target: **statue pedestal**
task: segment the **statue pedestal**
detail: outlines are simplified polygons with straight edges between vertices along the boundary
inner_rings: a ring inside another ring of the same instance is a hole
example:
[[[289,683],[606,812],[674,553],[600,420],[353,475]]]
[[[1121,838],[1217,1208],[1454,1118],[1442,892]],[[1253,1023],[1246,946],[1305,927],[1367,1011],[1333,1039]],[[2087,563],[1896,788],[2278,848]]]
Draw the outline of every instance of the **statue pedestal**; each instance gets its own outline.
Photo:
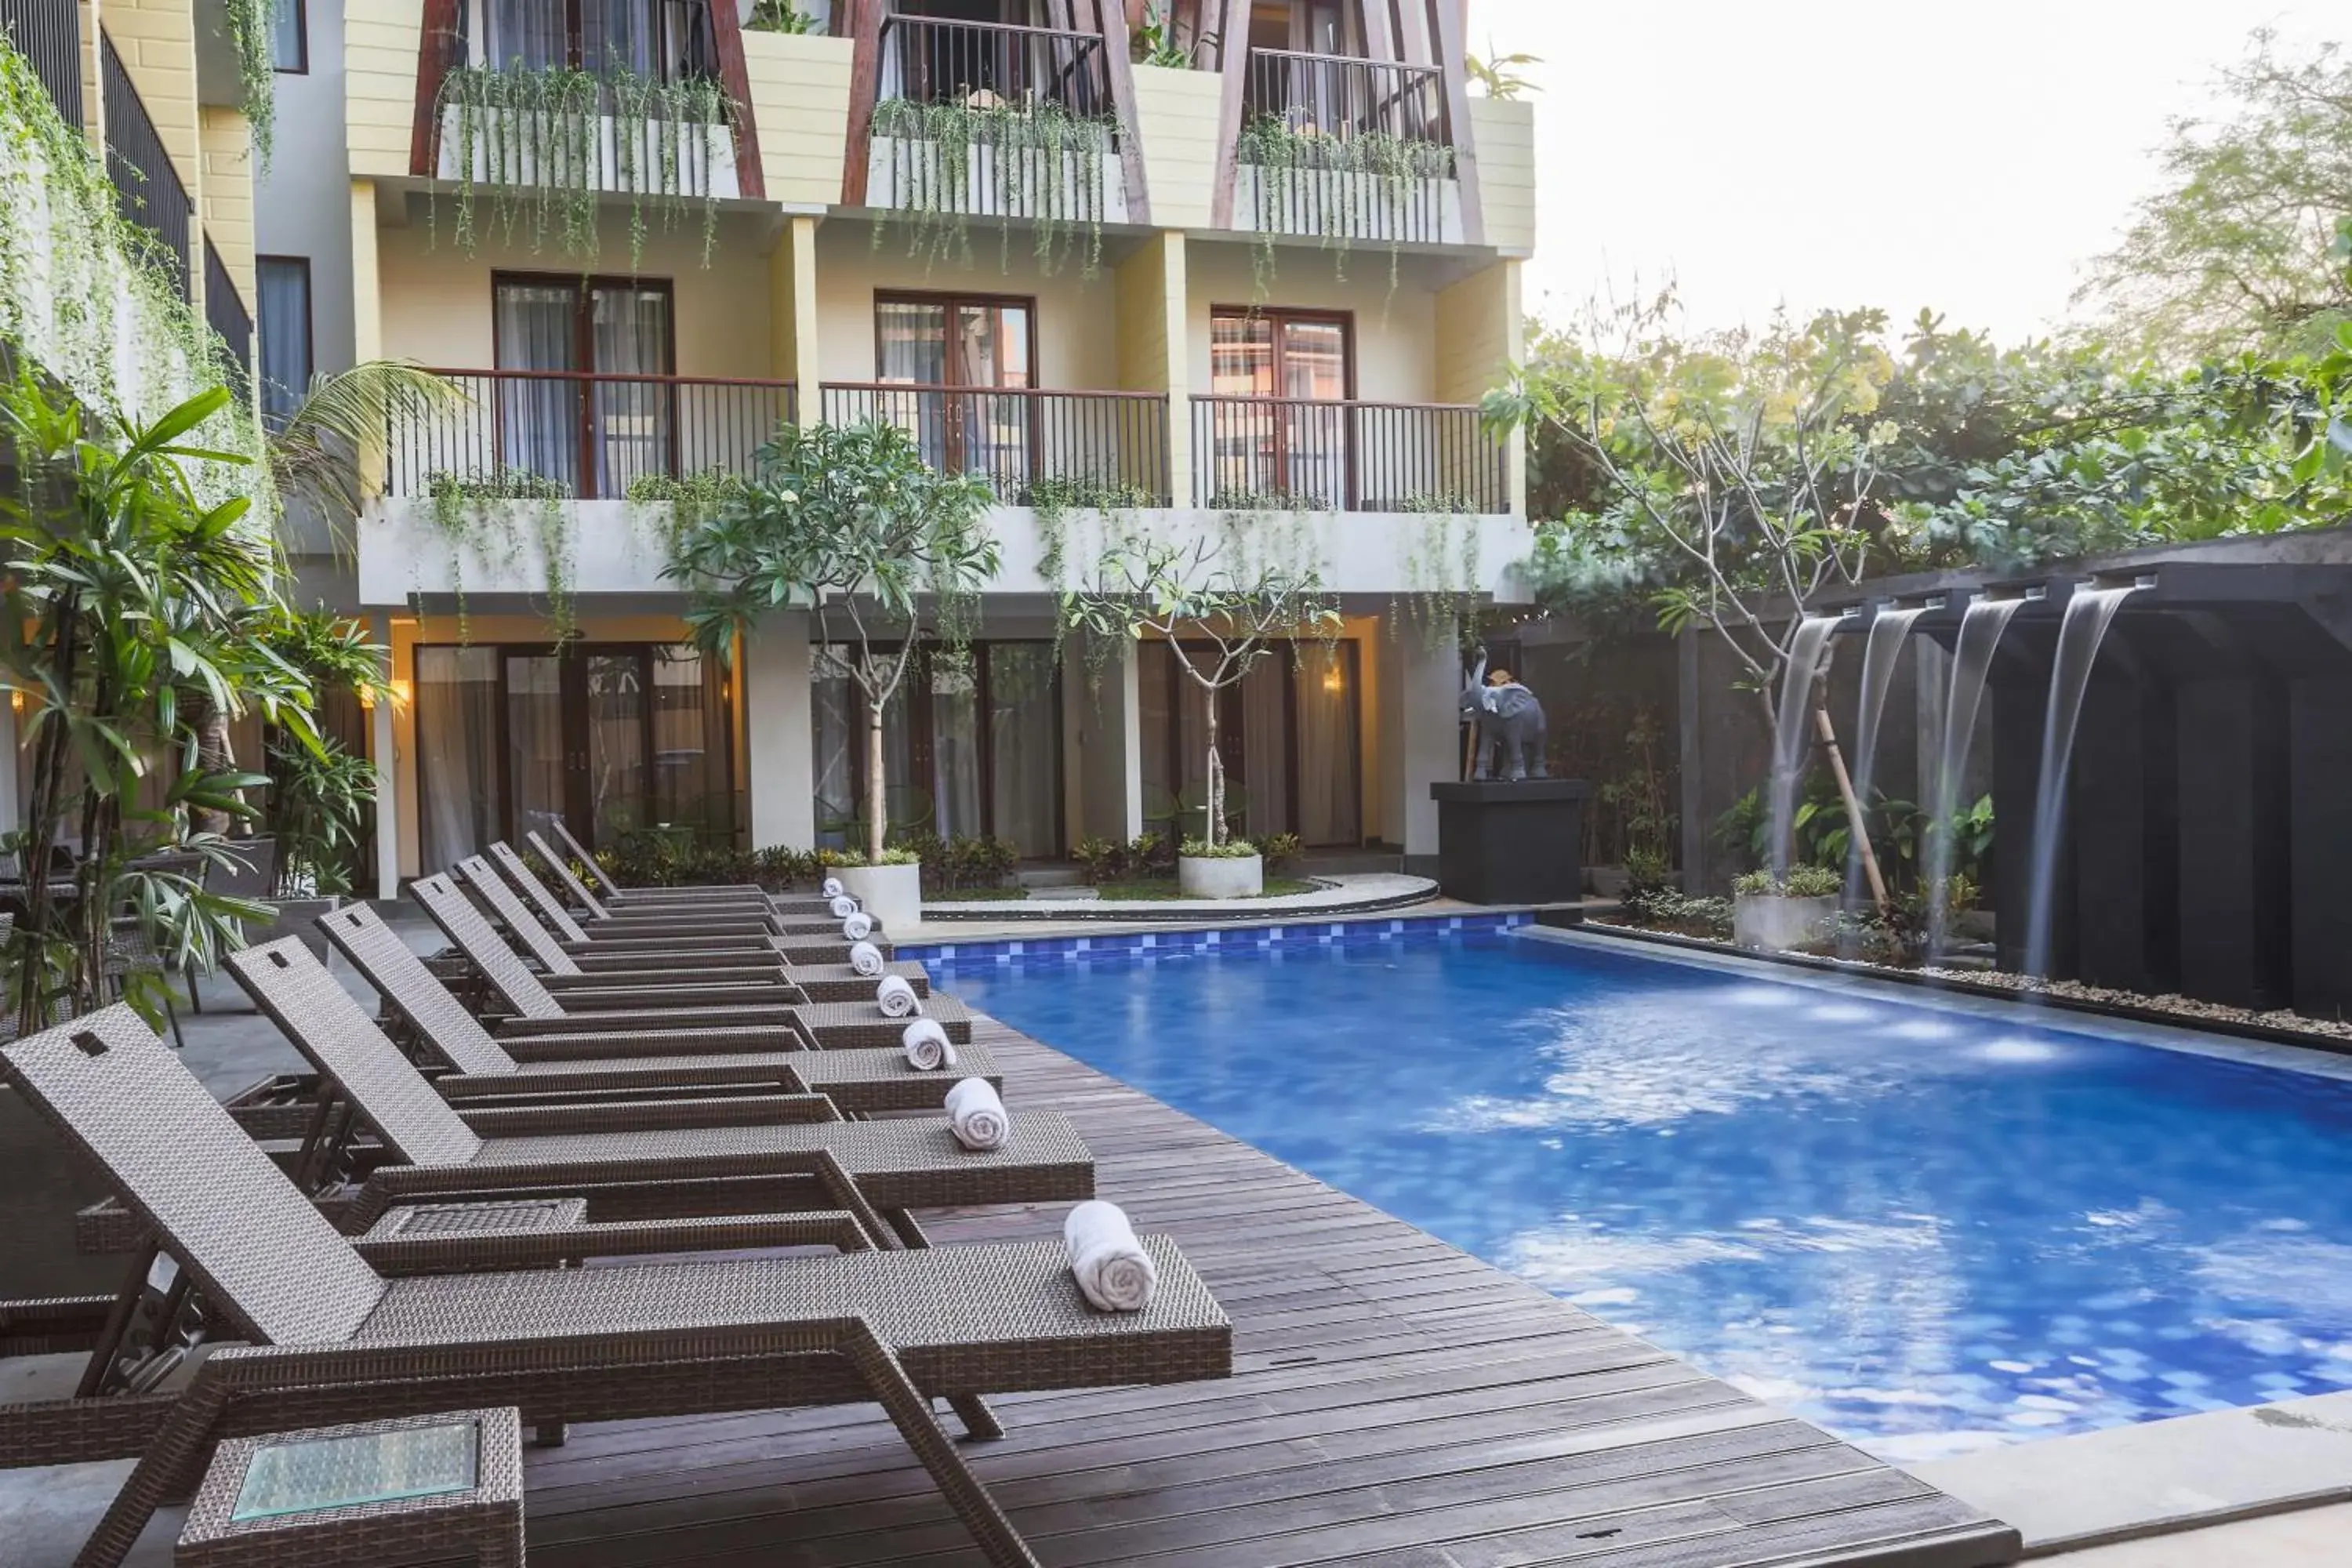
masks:
[[[1440,886],[1444,896],[1478,904],[1528,904],[1570,902],[1581,900],[1581,811],[1591,786],[1580,780],[1534,779],[1518,782],[1436,783],[1430,789],[1439,806]]]

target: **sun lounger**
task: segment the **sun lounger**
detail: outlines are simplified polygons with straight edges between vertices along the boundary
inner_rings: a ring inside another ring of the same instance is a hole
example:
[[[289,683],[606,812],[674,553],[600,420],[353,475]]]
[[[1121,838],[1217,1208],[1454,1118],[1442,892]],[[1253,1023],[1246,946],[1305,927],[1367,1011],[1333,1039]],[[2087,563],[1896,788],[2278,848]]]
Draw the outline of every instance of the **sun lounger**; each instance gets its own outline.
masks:
[[[524,840],[572,908],[589,918],[600,920],[624,913],[744,898],[760,900],[779,913],[829,917],[831,900],[816,891],[772,893],[752,886],[722,885],[699,888],[663,888],[617,889],[592,858],[578,858],[598,879],[601,890],[592,890],[573,869],[574,856],[558,852],[537,829],[525,832]],[[563,834],[566,843],[577,844],[567,832]]]
[[[961,1046],[954,1074],[915,1070],[898,1047],[819,1051],[794,1027],[729,1031],[662,1029],[494,1039],[373,909],[358,904],[319,917],[318,925],[405,1023],[434,1060],[455,1069],[433,1079],[436,1089],[452,1102],[521,1095],[655,1093],[764,1086],[788,1093],[822,1093],[848,1113],[940,1110],[948,1089],[960,1077],[982,1077],[1002,1087],[1001,1074],[982,1047]],[[322,967],[289,952],[290,967],[238,955],[229,961],[233,974],[289,1033],[309,1015],[304,997],[314,984],[337,985]]]
[[[593,1030],[693,1029],[797,1023],[810,1039],[824,1048],[886,1047],[899,1043],[904,1024],[887,1017],[873,1001],[793,1004],[793,988],[780,983],[771,988],[774,1001],[748,1002],[740,989],[704,985],[551,990],[490,927],[487,919],[446,877],[436,875],[411,883],[411,894],[478,972],[506,1015],[492,1029],[499,1036]],[[932,996],[923,1005],[960,1045],[970,1039],[971,1014],[952,997]],[[572,961],[559,952],[558,973]]]
[[[80,1558],[81,1568],[118,1568],[161,1501],[189,1489],[222,1437],[493,1404],[516,1405],[535,1425],[878,1402],[995,1564],[1035,1562],[929,1412],[930,1397],[970,1403],[996,1393],[1187,1381],[1231,1374],[1231,1325],[1171,1241],[1145,1237],[1160,1288],[1144,1311],[1106,1314],[1084,1302],[1061,1241],[923,1250],[857,1250],[866,1239],[847,1214],[520,1232],[495,1231],[353,1241],[329,1225],[130,1009],[118,1006],[4,1047],[12,1078],[46,1118],[100,1163],[116,1189],[244,1345],[215,1349],[168,1411]],[[846,1256],[637,1262],[587,1268],[553,1267],[580,1258],[709,1248],[830,1245]]]
[[[617,907],[634,902],[640,906],[702,900],[738,899],[749,894],[765,899],[771,897],[756,887],[746,884],[701,885],[684,887],[622,888],[570,830],[568,825],[559,818],[547,825],[566,853],[562,858],[553,854],[535,829],[527,835],[534,848],[569,888],[580,885],[571,865],[576,862],[601,890],[602,900]],[[806,897],[780,896],[786,903],[808,902]]]

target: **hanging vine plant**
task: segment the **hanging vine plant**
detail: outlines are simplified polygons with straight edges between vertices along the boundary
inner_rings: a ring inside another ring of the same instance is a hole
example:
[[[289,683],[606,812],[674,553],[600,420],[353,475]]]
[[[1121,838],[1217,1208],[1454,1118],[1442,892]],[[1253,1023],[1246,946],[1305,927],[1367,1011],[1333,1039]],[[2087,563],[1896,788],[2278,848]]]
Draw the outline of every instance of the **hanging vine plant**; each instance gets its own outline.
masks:
[[[1237,144],[1237,162],[1256,171],[1251,226],[1258,235],[1254,261],[1258,298],[1269,298],[1278,234],[1315,235],[1333,252],[1341,277],[1354,241],[1386,237],[1391,289],[1396,288],[1402,242],[1409,236],[1436,240],[1443,233],[1444,183],[1458,174],[1454,151],[1449,144],[1370,130],[1341,135],[1295,126],[1280,116],[1264,114],[1243,128]]]
[[[266,165],[271,150],[274,127],[275,58],[271,37],[277,8],[294,0],[225,0],[224,30],[236,56],[239,79],[240,110],[248,122],[252,143],[257,159]]]
[[[688,208],[700,205],[703,266],[716,250],[718,211],[713,141],[731,132],[728,100],[716,82],[702,77],[664,82],[625,70],[594,73],[566,68],[530,68],[463,66],[446,74],[437,100],[446,161],[455,166],[455,232],[459,247],[470,252],[481,237],[480,188],[488,192],[488,222],[501,244],[513,245],[520,236],[537,251],[553,238],[569,257],[592,262],[599,252],[598,211],[602,195],[628,195],[631,270],[641,264],[648,201],[660,209],[665,229],[674,229]]]
[[[931,262],[970,260],[969,217],[979,216],[1025,218],[1035,230],[1034,255],[1048,273],[1076,254],[1087,279],[1099,269],[1116,116],[1077,114],[1053,101],[1011,104],[892,99],[875,105],[871,134],[890,142],[891,191],[896,208],[908,216],[909,252]],[[1012,226],[1002,228],[1002,265],[1009,267]]]
[[[468,555],[495,574],[511,568],[520,559],[521,539],[517,525],[525,503],[543,563],[547,615],[554,640],[562,641],[577,631],[575,542],[562,503],[572,499],[572,489],[560,481],[522,469],[500,469],[487,473],[433,473],[425,481],[427,523],[444,543],[461,643],[471,641],[464,565]]]

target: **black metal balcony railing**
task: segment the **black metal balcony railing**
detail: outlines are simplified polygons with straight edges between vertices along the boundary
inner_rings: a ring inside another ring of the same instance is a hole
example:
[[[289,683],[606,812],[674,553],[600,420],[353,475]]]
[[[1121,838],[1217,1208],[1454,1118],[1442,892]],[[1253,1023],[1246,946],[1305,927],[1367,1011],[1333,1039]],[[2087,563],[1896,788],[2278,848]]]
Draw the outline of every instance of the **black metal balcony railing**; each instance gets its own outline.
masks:
[[[934,468],[982,475],[1004,505],[1164,507],[1171,502],[1167,396],[1154,394],[961,388],[877,383],[824,384],[821,410],[828,424],[887,421],[908,431]]]
[[[84,124],[82,68],[79,0],[0,0],[0,29],[7,32],[11,45],[31,64],[68,127],[79,131]]]
[[[233,365],[232,387],[242,398],[247,384],[253,331],[252,319],[209,237],[204,240],[204,287],[205,312],[209,328],[224,341]]]
[[[1076,32],[1004,24],[965,22],[896,15],[884,18],[879,34],[880,98],[935,103],[956,102],[975,108],[1053,103],[1082,117],[1107,113],[1113,103],[1102,37]]]
[[[1376,132],[1402,141],[1452,144],[1443,73],[1435,67],[1261,48],[1251,50],[1244,87],[1244,117],[1277,119],[1295,132],[1347,140]]]
[[[1473,406],[1203,395],[1192,399],[1196,504],[1222,510],[1284,510],[1501,514],[1510,510],[1506,441]]]
[[[101,37],[102,94],[107,168],[127,217],[153,233],[167,253],[184,297],[190,286],[190,238],[193,224],[193,205],[173,165],[157,132],[110,39]]]
[[[397,497],[427,494],[436,476],[478,482],[504,475],[531,474],[575,499],[626,499],[636,481],[753,474],[758,450],[797,415],[793,385],[785,382],[552,371],[456,371],[437,372],[457,384],[466,400],[451,408],[395,422],[387,440],[387,490]]]

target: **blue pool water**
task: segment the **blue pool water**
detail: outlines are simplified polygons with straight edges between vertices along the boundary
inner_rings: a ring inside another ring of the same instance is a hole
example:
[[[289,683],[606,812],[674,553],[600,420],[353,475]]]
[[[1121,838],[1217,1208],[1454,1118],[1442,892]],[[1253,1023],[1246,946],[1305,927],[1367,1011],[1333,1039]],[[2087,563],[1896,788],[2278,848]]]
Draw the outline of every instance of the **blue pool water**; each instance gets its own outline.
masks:
[[[1553,1291],[1889,1458],[1916,1460],[2001,1442],[2352,1387],[2352,1084],[1990,1018],[1579,949],[1462,941],[948,970],[945,982],[977,1006],[1351,1194]]]

